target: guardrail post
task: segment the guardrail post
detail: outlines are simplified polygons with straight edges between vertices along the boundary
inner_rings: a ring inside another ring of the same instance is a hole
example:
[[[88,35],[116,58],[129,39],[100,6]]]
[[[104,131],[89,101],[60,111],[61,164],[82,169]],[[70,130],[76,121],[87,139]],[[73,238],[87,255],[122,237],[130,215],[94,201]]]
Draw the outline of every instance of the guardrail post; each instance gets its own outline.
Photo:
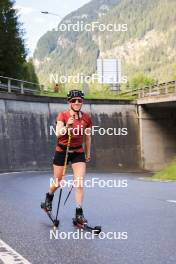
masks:
[[[176,92],[176,80],[175,82],[175,94]]]
[[[149,86],[149,96],[151,96],[152,92],[152,86]]]
[[[8,93],[11,93],[11,79],[8,79]]]
[[[159,82],[157,86],[157,92],[159,96],[161,93]]]
[[[21,82],[21,94],[24,94],[24,84],[25,83]]]
[[[169,93],[168,92],[168,89],[167,84],[166,82],[165,90],[165,94]]]
[[[131,89],[131,96],[133,96],[133,86]]]

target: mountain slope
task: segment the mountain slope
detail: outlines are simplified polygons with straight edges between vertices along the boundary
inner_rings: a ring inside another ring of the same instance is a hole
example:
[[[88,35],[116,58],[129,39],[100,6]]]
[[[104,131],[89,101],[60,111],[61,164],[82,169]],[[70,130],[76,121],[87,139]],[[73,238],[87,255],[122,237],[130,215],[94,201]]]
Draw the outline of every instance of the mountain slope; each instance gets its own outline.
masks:
[[[97,21],[106,25],[110,23],[115,24],[127,24],[129,30],[122,32],[110,32],[104,31],[84,32],[67,31],[63,32],[54,30],[46,33],[39,41],[34,56],[35,65],[41,81],[49,82],[49,74],[53,73],[69,75],[78,73],[91,74],[96,71],[96,59],[100,56],[104,58],[121,58],[123,66],[123,72],[129,79],[135,74],[139,72],[143,72],[152,76],[160,81],[171,79],[176,68],[175,58],[176,54],[176,0],[123,0],[94,0],[66,16],[59,25],[63,24],[74,23],[78,21],[82,21],[86,23]]]

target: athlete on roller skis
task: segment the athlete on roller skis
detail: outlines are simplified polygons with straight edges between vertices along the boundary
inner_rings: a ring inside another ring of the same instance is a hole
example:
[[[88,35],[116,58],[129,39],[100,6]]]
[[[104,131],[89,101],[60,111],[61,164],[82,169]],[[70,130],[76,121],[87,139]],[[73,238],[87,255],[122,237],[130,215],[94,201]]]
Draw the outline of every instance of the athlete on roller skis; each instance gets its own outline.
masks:
[[[45,201],[41,207],[50,213],[52,210],[52,203],[55,191],[60,187],[60,183],[63,176],[65,156],[68,143],[69,133],[71,133],[71,141],[68,153],[67,165],[70,161],[72,167],[74,180],[75,184],[75,197],[76,205],[75,218],[76,222],[83,225],[87,223],[87,221],[84,216],[82,207],[84,195],[84,190],[83,185],[84,179],[86,172],[86,162],[89,162],[91,158],[90,154],[91,152],[91,129],[92,123],[90,115],[81,111],[83,105],[84,95],[82,91],[78,90],[72,90],[67,93],[68,107],[66,111],[58,113],[57,118],[56,132],[57,138],[57,144],[53,162],[54,181],[50,187],[48,193],[46,193],[46,197]],[[76,127],[76,132],[74,135],[74,130]],[[85,144],[83,149],[83,143]]]

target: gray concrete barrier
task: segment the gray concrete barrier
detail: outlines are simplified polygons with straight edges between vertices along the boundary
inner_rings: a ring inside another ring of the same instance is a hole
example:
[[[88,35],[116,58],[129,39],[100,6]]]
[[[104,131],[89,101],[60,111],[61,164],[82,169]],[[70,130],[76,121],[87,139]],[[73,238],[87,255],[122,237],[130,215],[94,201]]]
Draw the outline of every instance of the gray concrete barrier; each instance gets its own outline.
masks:
[[[52,168],[52,159],[55,151],[56,139],[55,135],[50,135],[50,126],[55,125],[56,116],[58,112],[63,111],[67,108],[65,100],[52,98],[32,96],[5,94],[0,95],[0,171],[38,170],[43,170]],[[105,135],[100,136],[96,133],[92,138],[93,145],[92,148],[92,161],[88,166],[90,170],[113,171],[137,171],[141,169],[140,150],[140,142],[138,117],[136,111],[136,106],[125,101],[91,100],[85,102],[83,111],[90,112],[92,116],[93,125],[106,128],[110,127],[118,129],[127,127],[128,135],[115,135],[111,136]]]

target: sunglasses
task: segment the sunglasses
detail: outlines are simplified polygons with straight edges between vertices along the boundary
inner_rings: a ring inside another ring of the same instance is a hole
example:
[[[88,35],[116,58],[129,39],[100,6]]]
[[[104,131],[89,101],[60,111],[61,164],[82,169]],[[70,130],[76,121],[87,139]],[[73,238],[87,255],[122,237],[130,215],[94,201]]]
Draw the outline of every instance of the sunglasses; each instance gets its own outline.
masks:
[[[81,99],[72,99],[68,102],[73,103],[77,103],[75,102],[82,103],[83,103],[83,100]]]

